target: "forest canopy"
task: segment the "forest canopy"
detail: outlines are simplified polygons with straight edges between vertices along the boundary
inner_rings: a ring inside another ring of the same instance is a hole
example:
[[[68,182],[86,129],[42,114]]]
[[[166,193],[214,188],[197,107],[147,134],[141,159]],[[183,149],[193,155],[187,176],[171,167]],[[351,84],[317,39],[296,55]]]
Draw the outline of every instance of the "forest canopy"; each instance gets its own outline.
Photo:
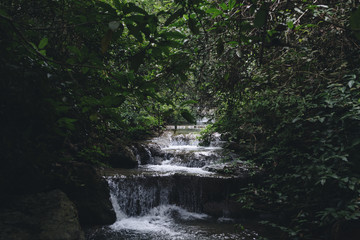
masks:
[[[82,161],[97,165],[106,164],[107,156],[117,142],[125,143],[146,138],[159,131],[167,124],[194,123],[196,118],[210,112],[214,121],[203,133],[203,140],[210,139],[213,132],[222,133],[244,160],[257,164],[263,170],[260,180],[249,185],[239,197],[239,201],[245,208],[255,211],[280,213],[281,220],[267,223],[284,231],[290,239],[310,239],[315,236],[325,237],[337,226],[360,219],[360,8],[357,0],[340,1],[306,0],[299,1],[217,0],[151,0],[147,1],[101,0],[5,0],[0,3],[0,68],[1,76],[0,99],[1,139],[2,151],[1,187],[7,191],[16,191],[11,184],[13,173],[30,170],[45,172],[56,164],[68,161]]]

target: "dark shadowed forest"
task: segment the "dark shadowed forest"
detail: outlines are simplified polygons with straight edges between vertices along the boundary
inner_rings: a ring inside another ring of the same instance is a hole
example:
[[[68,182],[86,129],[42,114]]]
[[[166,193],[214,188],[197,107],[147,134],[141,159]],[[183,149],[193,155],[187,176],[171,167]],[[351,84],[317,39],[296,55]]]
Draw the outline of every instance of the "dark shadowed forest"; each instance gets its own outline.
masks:
[[[0,4],[0,123],[1,128],[0,177],[0,239],[84,239],[82,228],[114,223],[115,216],[111,209],[108,190],[100,170],[112,168],[137,168],[140,163],[133,160],[129,147],[162,134],[168,125],[177,126],[195,124],[198,119],[205,118],[209,120],[198,139],[203,146],[208,146],[217,133],[225,143],[223,148],[236,155],[237,159],[248,166],[253,166],[252,179],[233,195],[239,207],[249,215],[271,216],[257,219],[261,224],[275,230],[278,235],[274,239],[360,239],[360,3],[356,0],[333,1],[317,0],[146,0],[142,1],[134,0],[3,0]],[[60,234],[53,230],[44,233],[43,226],[55,229],[44,221],[31,220],[33,216],[42,215],[30,208],[39,208],[35,203],[48,198],[56,199],[70,208],[52,215],[58,217],[54,225],[61,224],[64,216],[74,216],[73,235]],[[226,156],[220,160],[227,163]],[[17,228],[25,229],[21,234]]]

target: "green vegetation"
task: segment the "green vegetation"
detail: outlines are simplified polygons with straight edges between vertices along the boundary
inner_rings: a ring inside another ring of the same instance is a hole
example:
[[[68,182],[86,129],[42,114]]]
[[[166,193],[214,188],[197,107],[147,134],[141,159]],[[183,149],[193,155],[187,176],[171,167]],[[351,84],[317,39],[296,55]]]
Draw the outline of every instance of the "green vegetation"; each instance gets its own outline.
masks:
[[[206,11],[213,16],[204,23],[210,30],[201,42],[206,42],[203,47],[209,49],[203,56],[203,70],[196,79],[202,82],[203,89],[217,93],[215,101],[221,106],[217,110],[218,120],[208,130],[226,133],[231,141],[238,143],[241,154],[261,166],[264,171],[258,181],[239,194],[239,201],[247,208],[262,212],[272,213],[283,217],[276,223],[267,223],[284,231],[290,239],[311,239],[317,237],[330,238],[331,228],[360,218],[360,203],[359,199],[360,187],[359,169],[360,163],[360,121],[359,42],[358,29],[360,8],[353,1],[335,2],[319,1],[315,4],[311,1],[292,2],[278,1],[263,3],[252,1],[253,4],[236,4],[229,0],[227,4],[213,2],[212,7]],[[330,235],[324,236],[324,231]],[[209,42],[214,43],[210,48]],[[214,76],[208,81],[210,75]]]
[[[26,1],[22,0],[4,0],[0,5],[0,71],[1,75],[0,106],[2,158],[1,166],[1,187],[7,191],[17,191],[13,184],[14,176],[31,170],[36,175],[50,170],[54,165],[71,160],[84,161],[94,164],[106,164],[107,156],[117,142],[126,142],[147,138],[167,124],[178,124],[182,122],[193,122],[199,109],[216,109],[216,122],[203,134],[206,140],[213,131],[224,133],[230,141],[238,144],[242,157],[259,165],[264,171],[257,181],[246,188],[239,198],[244,207],[267,213],[274,213],[282,217],[269,224],[279,227],[291,239],[326,238],[333,226],[360,219],[360,32],[360,8],[357,1],[252,1],[152,0],[147,1],[53,0]]]

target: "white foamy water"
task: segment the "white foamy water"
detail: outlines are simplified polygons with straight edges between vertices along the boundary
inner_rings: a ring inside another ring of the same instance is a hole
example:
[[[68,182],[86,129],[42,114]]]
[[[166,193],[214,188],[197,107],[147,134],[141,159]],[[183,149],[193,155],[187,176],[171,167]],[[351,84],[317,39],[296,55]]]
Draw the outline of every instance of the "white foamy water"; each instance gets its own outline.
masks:
[[[190,151],[203,151],[205,152],[210,151],[223,149],[220,147],[204,147],[196,145],[171,145],[173,146],[163,147],[162,150],[173,150]]]
[[[116,215],[116,219],[121,219],[126,217],[125,213],[123,213],[117,200],[117,196],[116,196],[114,191],[110,191],[110,200],[112,204],[114,211]],[[110,188],[113,189],[118,189],[118,187],[114,181],[109,180],[108,183]]]
[[[147,165],[143,168],[146,169],[148,169],[152,171],[155,171],[161,173],[167,173],[171,174],[180,173],[187,173],[201,175],[209,175],[214,174],[214,173],[204,170],[201,168],[189,167],[174,165],[167,164],[163,164],[161,165]]]
[[[199,146],[199,126],[193,127],[195,131],[191,131],[189,126],[184,127],[178,126],[177,134],[172,131],[167,131],[159,137],[151,140],[149,144],[154,144],[161,149],[162,155],[154,155],[155,161],[149,161],[148,164],[140,165],[138,169],[125,171],[114,177],[107,178],[110,189],[110,198],[117,218],[116,222],[107,228],[103,228],[89,235],[88,240],[117,240],[121,239],[134,240],[221,240],[258,240],[258,233],[243,228],[240,232],[235,228],[235,219],[225,217],[215,218],[201,213],[191,212],[183,208],[195,211],[202,211],[201,204],[202,188],[197,188],[204,179],[218,177],[216,173],[203,170],[207,166],[217,162],[221,156],[221,145],[220,136],[215,135],[208,147]],[[186,179],[188,174],[193,179],[185,186],[179,187],[178,175]],[[152,152],[147,147],[146,151],[152,159]],[[180,206],[172,205],[174,202]]]
[[[187,239],[187,234],[184,230],[178,229],[174,219],[178,218],[182,220],[194,220],[205,219],[209,217],[209,216],[205,214],[195,213],[190,212],[180,207],[173,205],[162,205],[151,209],[149,213],[143,216],[133,217],[126,217],[123,213],[118,215],[123,217],[117,220],[110,228],[115,231],[128,230],[145,233],[154,233],[168,236],[175,239]]]

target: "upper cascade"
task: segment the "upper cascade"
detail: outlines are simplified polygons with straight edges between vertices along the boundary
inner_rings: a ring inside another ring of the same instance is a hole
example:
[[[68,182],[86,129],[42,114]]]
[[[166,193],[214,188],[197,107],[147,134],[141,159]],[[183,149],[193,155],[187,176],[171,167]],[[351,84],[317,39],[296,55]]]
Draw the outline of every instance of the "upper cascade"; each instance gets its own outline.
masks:
[[[158,144],[162,148],[172,147],[177,146],[189,146],[200,147],[204,150],[204,145],[200,140],[200,129],[197,125],[191,126],[187,126],[177,126],[179,127],[176,131],[175,129],[169,130],[168,125],[167,130],[162,135],[151,140],[151,144],[152,143]],[[225,141],[221,141],[221,135],[217,133],[213,133],[210,143],[207,147],[221,147]]]

